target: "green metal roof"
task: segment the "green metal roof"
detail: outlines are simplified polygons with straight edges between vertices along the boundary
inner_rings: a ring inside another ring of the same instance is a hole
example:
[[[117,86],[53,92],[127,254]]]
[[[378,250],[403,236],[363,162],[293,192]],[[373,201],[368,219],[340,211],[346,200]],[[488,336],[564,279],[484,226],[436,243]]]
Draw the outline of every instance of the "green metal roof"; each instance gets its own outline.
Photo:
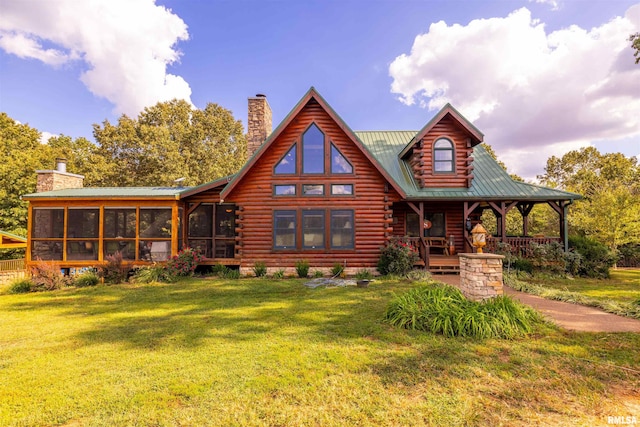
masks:
[[[182,192],[190,189],[192,187],[84,187],[86,188],[67,189],[28,194],[23,196],[24,199],[84,198],[94,198],[98,199],[109,198],[154,198],[177,199]]]
[[[502,167],[491,157],[482,144],[475,146],[473,154],[474,160],[473,180],[470,188],[420,188],[415,181],[407,163],[399,158],[399,154],[407,145],[417,133],[416,131],[355,131],[356,135],[376,158],[393,178],[404,190],[409,200],[423,200],[427,199],[438,200],[528,200],[533,201],[556,200],[570,200],[582,198],[577,194],[525,183],[514,181]]]

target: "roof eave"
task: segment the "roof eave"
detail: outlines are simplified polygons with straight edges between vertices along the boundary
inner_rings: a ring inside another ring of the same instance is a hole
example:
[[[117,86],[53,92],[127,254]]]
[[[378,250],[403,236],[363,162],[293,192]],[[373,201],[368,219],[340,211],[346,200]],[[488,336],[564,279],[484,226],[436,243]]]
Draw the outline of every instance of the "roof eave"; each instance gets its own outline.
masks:
[[[354,143],[383,176],[402,197],[406,197],[406,193],[382,166],[344,121],[312,86],[291,111],[259,148],[243,167],[222,191],[220,195],[221,199],[226,198],[236,186],[264,153],[302,110],[313,97],[320,105],[341,129]]]

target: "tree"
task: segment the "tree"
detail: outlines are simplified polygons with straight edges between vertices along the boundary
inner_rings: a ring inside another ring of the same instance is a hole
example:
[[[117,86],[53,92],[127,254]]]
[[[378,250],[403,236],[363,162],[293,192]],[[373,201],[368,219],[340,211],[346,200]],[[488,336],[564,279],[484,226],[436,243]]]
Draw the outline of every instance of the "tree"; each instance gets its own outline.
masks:
[[[631,47],[634,51],[635,63],[636,64],[640,63],[640,33],[631,34],[628,40],[631,41]]]
[[[41,133],[27,124],[21,124],[12,119],[5,113],[0,113],[0,213],[0,229],[19,235],[26,236],[27,213],[27,204],[20,199],[21,195],[34,192],[36,187],[36,179],[35,170],[44,169],[50,156],[50,152],[47,146],[43,146],[40,142]]]
[[[620,153],[601,154],[593,146],[579,150],[572,151],[559,158],[553,156],[548,160],[544,175],[538,177],[543,184],[581,194],[585,198],[576,202],[569,219],[571,227],[580,234],[594,238],[615,250],[622,244],[640,242],[640,168],[635,157],[628,158]]]
[[[146,109],[135,120],[123,114],[113,126],[107,119],[101,125],[94,125],[94,136],[98,144],[97,153],[103,162],[100,168],[102,172],[95,184],[105,186],[139,186],[172,185],[176,178],[185,178],[184,185],[196,185],[235,173],[246,161],[246,144],[242,124],[234,119],[230,111],[212,103],[207,104],[204,110],[193,109],[184,99],[159,103]]]

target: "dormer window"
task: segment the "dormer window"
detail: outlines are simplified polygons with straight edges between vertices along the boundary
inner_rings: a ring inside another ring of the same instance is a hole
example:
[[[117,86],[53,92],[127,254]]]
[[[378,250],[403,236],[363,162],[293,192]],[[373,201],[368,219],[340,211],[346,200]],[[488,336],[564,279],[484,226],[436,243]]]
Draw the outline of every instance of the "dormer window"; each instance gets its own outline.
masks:
[[[302,173],[307,174],[322,174],[325,172],[324,165],[325,154],[324,139],[324,135],[316,125],[312,124],[304,133],[302,139],[302,153],[303,158],[302,165]]]
[[[453,143],[450,140],[442,138],[437,140],[434,144],[434,172],[439,173],[443,173],[454,172],[454,164],[455,160]]]

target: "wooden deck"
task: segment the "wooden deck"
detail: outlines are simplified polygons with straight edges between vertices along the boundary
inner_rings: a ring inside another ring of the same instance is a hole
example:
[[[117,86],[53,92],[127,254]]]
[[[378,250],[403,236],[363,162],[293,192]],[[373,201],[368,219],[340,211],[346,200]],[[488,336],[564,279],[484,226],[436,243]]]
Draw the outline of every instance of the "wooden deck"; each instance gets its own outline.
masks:
[[[429,271],[432,273],[450,273],[459,274],[460,270],[459,259],[457,255],[452,256],[448,255],[429,255]]]

